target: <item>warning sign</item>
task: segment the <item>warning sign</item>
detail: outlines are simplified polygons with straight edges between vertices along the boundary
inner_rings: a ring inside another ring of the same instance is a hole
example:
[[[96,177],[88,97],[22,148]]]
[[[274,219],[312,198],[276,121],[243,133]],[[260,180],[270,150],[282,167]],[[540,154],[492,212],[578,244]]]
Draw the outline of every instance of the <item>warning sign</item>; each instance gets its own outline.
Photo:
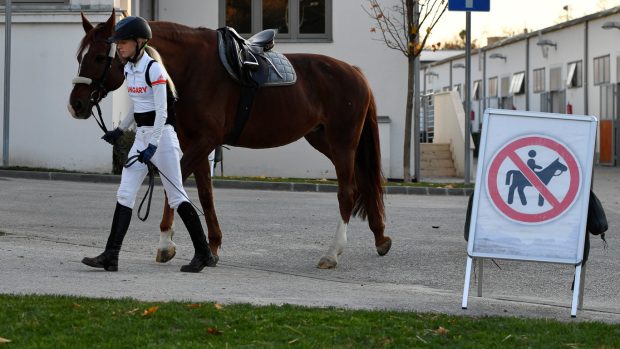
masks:
[[[473,257],[539,261],[576,264],[581,261],[585,239],[587,215],[596,137],[597,121],[595,117],[510,110],[487,109],[484,115],[469,229],[468,255]]]
[[[535,224],[552,220],[562,215],[575,201],[580,190],[581,169],[575,157],[566,146],[559,141],[543,135],[531,135],[511,141],[499,150],[490,163],[487,174],[488,194],[494,207],[506,217],[517,222]]]

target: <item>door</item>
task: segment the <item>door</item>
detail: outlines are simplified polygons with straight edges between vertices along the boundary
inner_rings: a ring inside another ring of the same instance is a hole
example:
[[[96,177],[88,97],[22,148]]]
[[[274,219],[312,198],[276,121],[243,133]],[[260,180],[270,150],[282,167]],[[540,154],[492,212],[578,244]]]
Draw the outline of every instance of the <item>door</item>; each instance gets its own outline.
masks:
[[[600,89],[600,110],[599,133],[599,163],[606,165],[614,165],[615,161],[614,157],[614,124],[613,126],[615,111],[615,85],[610,84],[608,85],[602,85]]]

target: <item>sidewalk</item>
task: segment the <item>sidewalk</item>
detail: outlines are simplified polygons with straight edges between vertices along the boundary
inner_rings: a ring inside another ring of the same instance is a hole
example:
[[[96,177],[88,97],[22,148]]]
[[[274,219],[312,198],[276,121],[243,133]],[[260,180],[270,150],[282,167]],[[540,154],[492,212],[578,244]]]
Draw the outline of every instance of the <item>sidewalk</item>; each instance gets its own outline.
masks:
[[[337,186],[333,184],[329,184],[289,182],[269,182],[265,181],[213,179],[213,188],[245,189],[254,190],[268,190],[302,192],[337,192]],[[61,172],[6,170],[0,169],[0,177],[46,180],[69,181],[100,183],[120,183],[120,175],[104,174],[92,174]],[[400,186],[385,186],[385,194],[426,195],[436,195],[467,196],[473,192],[473,188],[447,188]],[[423,182],[438,183],[463,183],[463,178],[438,178],[434,180],[430,178],[425,178]],[[195,187],[195,182],[193,178],[189,178],[186,183],[190,186]],[[158,176],[155,180],[156,185],[162,185]]]

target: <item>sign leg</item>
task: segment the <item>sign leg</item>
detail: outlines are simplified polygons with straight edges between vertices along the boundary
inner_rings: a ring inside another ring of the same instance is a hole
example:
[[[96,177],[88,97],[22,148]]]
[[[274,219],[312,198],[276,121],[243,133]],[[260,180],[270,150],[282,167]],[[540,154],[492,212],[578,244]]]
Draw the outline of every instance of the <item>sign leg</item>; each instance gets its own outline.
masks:
[[[477,289],[477,295],[478,297],[482,297],[483,274],[483,258],[476,258],[478,266],[478,270]]]
[[[465,275],[464,287],[463,294],[462,305],[462,309],[467,309],[468,296],[470,283],[471,276],[472,262],[472,257],[467,256],[467,259]]]
[[[581,273],[582,265],[577,265],[575,271],[575,284],[573,292],[573,296],[571,310],[571,317],[576,317],[577,312],[577,308],[579,301],[578,302],[581,286]]]
[[[579,295],[578,310],[582,310],[583,308],[584,289],[585,284],[586,272],[586,263],[582,263],[581,280],[579,287]]]

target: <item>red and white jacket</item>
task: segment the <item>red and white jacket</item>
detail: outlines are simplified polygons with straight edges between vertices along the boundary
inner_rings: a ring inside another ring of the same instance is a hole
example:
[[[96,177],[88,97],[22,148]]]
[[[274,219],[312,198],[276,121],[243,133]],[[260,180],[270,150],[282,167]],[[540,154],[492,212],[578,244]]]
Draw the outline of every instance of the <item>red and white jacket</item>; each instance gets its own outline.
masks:
[[[135,122],[133,114],[155,111],[156,114],[151,136],[149,143],[157,146],[165,123],[167,118],[167,91],[166,87],[168,75],[163,66],[158,62],[154,62],[149,69],[149,76],[151,83],[151,88],[146,84],[145,73],[148,63],[153,59],[145,51],[141,58],[135,63],[128,62],[124,68],[128,93],[133,103],[127,115],[120,123],[119,128],[126,131]]]

